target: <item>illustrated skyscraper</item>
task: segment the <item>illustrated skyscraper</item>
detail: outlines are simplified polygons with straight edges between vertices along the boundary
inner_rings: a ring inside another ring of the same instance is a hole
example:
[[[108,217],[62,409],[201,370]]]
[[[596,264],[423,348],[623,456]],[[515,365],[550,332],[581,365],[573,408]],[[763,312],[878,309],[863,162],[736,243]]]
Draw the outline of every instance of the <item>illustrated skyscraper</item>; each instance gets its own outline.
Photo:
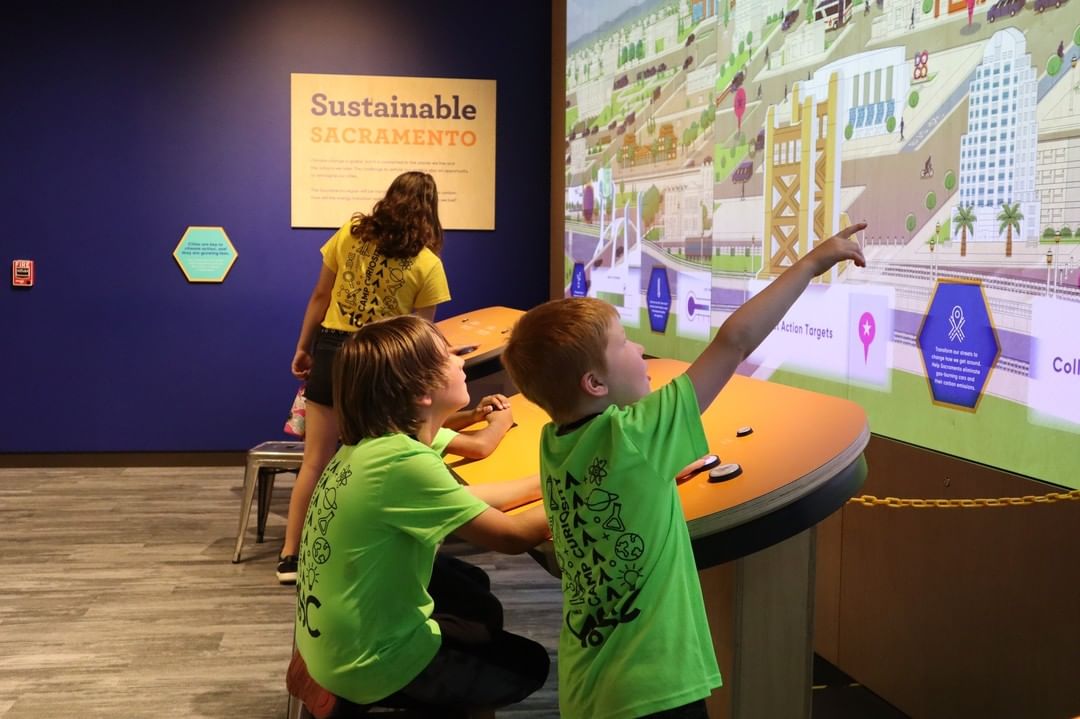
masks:
[[[997,217],[1004,204],[1019,204],[1023,219],[1014,239],[1026,240],[1036,236],[1039,219],[1039,200],[1035,185],[1036,175],[1037,125],[1036,121],[1037,85],[1036,72],[1027,53],[1025,36],[1018,30],[1010,27],[995,33],[988,42],[969,88],[968,131],[961,138],[960,176],[958,205],[974,207],[976,218],[972,242],[1001,242]]]

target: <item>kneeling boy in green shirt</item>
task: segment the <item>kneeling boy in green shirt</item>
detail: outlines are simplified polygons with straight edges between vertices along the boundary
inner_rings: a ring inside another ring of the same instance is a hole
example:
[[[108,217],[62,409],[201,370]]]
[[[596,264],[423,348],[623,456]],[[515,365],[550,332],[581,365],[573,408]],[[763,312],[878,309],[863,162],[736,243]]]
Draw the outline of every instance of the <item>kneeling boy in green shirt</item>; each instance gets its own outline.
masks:
[[[483,572],[446,557],[435,558],[438,545],[450,532],[494,552],[521,553],[545,539],[548,531],[542,510],[505,515],[495,507],[516,506],[539,496],[536,478],[467,488],[457,483],[432,444],[441,425],[470,400],[460,357],[452,353],[434,325],[415,316],[405,315],[363,325],[341,347],[333,365],[335,405],[344,443],[321,474],[306,515],[300,546],[295,633],[297,650],[289,671],[289,687],[317,717],[363,711],[374,704],[409,708],[441,717],[463,716],[469,709],[498,707],[519,701],[544,684],[549,659],[543,646],[502,630],[500,604],[488,593]],[[485,607],[469,606],[471,596],[484,600]]]

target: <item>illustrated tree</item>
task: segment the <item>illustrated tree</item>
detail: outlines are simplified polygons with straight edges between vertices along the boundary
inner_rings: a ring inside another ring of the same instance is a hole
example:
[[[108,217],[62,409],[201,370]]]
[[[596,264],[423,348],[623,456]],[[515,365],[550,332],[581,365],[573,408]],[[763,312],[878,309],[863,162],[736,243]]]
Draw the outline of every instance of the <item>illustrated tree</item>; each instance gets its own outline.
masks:
[[[1047,75],[1052,77],[1057,75],[1061,70],[1063,66],[1062,59],[1057,54],[1053,54],[1048,59],[1046,66]]]
[[[1015,203],[1011,205],[1007,203],[1002,203],[1002,211],[998,214],[997,218],[1000,223],[999,230],[999,234],[1006,233],[1006,248],[1005,257],[1012,257],[1013,230],[1020,231],[1020,221],[1024,219],[1023,215],[1019,208],[1019,203]]]
[[[661,197],[660,192],[654,184],[645,193],[642,200],[642,221],[647,226],[652,225],[660,205]]]
[[[973,232],[973,226],[976,220],[976,217],[972,206],[964,206],[962,205],[957,208],[957,213],[953,220],[953,224],[956,229],[955,231],[960,233],[961,237],[961,244],[960,253],[961,257],[966,257],[968,232]]]
[[[594,191],[591,183],[585,186],[583,193],[583,198],[582,211],[585,222],[591,224],[595,205]]]

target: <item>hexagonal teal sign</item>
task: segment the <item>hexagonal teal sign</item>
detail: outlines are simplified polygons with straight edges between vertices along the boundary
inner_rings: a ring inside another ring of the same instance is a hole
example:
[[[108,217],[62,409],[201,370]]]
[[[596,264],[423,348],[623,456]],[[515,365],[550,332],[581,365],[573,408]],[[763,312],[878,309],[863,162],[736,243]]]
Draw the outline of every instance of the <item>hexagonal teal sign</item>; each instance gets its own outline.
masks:
[[[202,282],[219,283],[223,281],[237,257],[237,253],[222,227],[195,227],[187,227],[187,229],[172,254],[189,282]]]

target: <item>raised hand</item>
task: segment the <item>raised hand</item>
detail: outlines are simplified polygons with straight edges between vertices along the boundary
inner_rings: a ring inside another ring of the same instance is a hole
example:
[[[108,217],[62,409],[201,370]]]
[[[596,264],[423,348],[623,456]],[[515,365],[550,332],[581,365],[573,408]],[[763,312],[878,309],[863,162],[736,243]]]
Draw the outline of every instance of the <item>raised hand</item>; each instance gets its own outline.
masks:
[[[865,267],[865,258],[860,244],[852,237],[867,227],[867,223],[857,223],[840,231],[818,245],[806,257],[807,261],[812,263],[815,276],[823,273],[839,262],[851,260],[859,267]]]

